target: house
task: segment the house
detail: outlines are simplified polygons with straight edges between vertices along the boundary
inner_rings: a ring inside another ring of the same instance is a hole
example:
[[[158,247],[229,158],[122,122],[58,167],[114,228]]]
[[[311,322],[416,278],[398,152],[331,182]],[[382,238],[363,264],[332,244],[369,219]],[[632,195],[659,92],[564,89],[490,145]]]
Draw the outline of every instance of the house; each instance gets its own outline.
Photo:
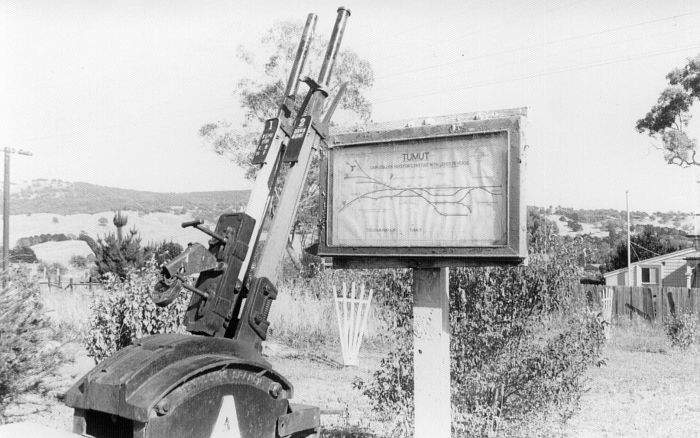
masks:
[[[624,268],[604,273],[605,284],[612,286],[651,286],[674,287],[700,287],[700,251],[691,247],[663,255],[639,261],[631,264],[630,284],[627,284],[627,275],[628,269]]]

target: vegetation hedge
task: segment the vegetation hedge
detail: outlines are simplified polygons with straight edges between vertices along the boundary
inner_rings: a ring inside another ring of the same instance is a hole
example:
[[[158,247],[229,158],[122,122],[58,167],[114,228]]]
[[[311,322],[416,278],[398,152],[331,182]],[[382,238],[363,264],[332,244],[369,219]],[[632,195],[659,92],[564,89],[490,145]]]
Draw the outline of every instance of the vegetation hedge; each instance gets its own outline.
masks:
[[[123,279],[111,272],[106,275],[105,287],[108,292],[99,296],[91,307],[91,313],[88,325],[88,332],[84,340],[84,344],[90,357],[97,363],[144,336],[163,333],[185,333],[182,321],[189,300],[187,294],[181,294],[173,303],[166,307],[157,307],[150,298],[150,292],[158,277],[158,268],[153,257],[143,269],[129,269]]]
[[[6,409],[21,394],[37,388],[43,378],[53,373],[62,360],[56,333],[52,330],[40,299],[38,285],[29,280],[27,271],[23,269],[15,269],[5,276],[9,285],[1,290],[0,297],[0,423],[5,422],[7,418]]]
[[[533,227],[530,236],[530,260],[527,266],[504,268],[483,268],[455,269],[451,271],[450,286],[451,357],[453,426],[454,436],[520,436],[551,435],[577,410],[579,398],[584,391],[584,374],[589,365],[601,365],[600,354],[604,340],[603,323],[599,310],[574,292],[581,271],[576,265],[577,243],[547,232],[546,227]],[[411,271],[399,270],[380,273],[378,300],[389,310],[385,315],[393,347],[370,381],[357,380],[356,386],[368,396],[375,411],[394,420],[394,433],[398,436],[410,436],[413,426],[413,377]],[[533,424],[531,418],[538,418],[538,424]]]

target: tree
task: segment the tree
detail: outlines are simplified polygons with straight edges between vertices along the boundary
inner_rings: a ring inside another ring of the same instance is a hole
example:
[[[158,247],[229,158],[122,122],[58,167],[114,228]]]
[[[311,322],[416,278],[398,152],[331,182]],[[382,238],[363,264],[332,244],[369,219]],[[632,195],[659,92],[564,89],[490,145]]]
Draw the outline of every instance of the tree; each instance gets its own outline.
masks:
[[[122,242],[123,236],[122,228],[127,224],[128,220],[128,216],[124,214],[119,210],[118,210],[113,218],[113,223],[117,229],[117,237],[119,242]]]
[[[690,109],[694,102],[700,98],[700,54],[694,58],[688,60],[687,64],[670,72],[666,77],[670,85],[661,94],[656,103],[646,115],[645,117],[637,121],[636,128],[640,133],[645,133],[654,138],[660,137],[663,145],[664,157],[669,164],[675,164],[684,167],[693,166],[700,166],[697,156],[697,139],[691,139],[684,130],[691,118]]]
[[[256,72],[253,78],[249,77],[242,79],[236,84],[235,91],[244,112],[243,130],[234,129],[231,122],[222,121],[206,124],[198,130],[206,144],[218,154],[228,157],[236,164],[246,170],[246,178],[253,179],[256,169],[250,163],[264,120],[277,116],[277,112],[296,53],[298,41],[304,26],[296,22],[284,21],[275,23],[262,37],[262,53],[270,54],[260,62],[253,53],[242,47],[238,48],[237,57]],[[342,49],[338,55],[329,87],[330,97],[328,104],[341,84],[348,81],[348,87],[339,105],[337,114],[347,123],[367,122],[371,115],[371,105],[365,94],[373,86],[374,76],[370,63],[350,49]],[[307,185],[300,204],[294,231],[312,232],[316,228],[318,184],[318,156],[312,163]],[[316,35],[309,49],[309,54],[302,76],[315,77],[325,54],[325,45],[328,39],[322,35]],[[301,86],[295,102],[298,110],[305,94],[305,86]]]
[[[101,276],[112,273],[121,279],[126,278],[128,271],[132,269],[137,269],[143,267],[144,263],[143,251],[140,244],[141,240],[136,229],[131,229],[128,234],[120,239],[113,233],[108,234],[103,238],[98,239],[97,243],[99,247],[96,253],[96,261],[97,273]]]
[[[663,227],[657,227],[650,225],[645,225],[639,233],[630,237],[631,247],[631,261],[632,263],[679,250],[690,245],[690,241],[677,230]],[[627,265],[627,250],[626,239],[619,242],[605,266],[606,271],[610,271],[626,267]]]

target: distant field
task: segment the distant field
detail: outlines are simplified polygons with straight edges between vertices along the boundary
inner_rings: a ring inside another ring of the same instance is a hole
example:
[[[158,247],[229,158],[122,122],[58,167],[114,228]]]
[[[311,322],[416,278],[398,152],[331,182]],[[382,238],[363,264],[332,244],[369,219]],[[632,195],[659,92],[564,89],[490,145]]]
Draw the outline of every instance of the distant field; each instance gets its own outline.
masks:
[[[115,212],[106,211],[102,213],[63,215],[48,213],[41,213],[18,215],[10,215],[10,241],[13,247],[19,238],[48,233],[52,234],[59,233],[78,235],[82,230],[94,238],[116,231],[112,221]],[[208,236],[192,228],[183,229],[179,224],[194,218],[188,214],[181,215],[172,213],[152,213],[146,214],[133,211],[124,211],[128,216],[128,221],[126,229],[137,228],[143,243],[171,240],[184,246],[189,242],[207,243]],[[107,226],[102,226],[97,222],[101,218],[107,218]]]

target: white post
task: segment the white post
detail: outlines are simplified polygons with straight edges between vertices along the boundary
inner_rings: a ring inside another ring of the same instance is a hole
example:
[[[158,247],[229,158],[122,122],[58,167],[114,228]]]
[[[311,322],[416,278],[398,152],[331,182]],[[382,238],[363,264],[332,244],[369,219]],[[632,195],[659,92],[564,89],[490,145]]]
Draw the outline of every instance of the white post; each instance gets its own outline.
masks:
[[[428,269],[413,269],[414,367],[415,438],[449,438],[451,434],[450,328],[449,323],[449,268],[432,268]]]

